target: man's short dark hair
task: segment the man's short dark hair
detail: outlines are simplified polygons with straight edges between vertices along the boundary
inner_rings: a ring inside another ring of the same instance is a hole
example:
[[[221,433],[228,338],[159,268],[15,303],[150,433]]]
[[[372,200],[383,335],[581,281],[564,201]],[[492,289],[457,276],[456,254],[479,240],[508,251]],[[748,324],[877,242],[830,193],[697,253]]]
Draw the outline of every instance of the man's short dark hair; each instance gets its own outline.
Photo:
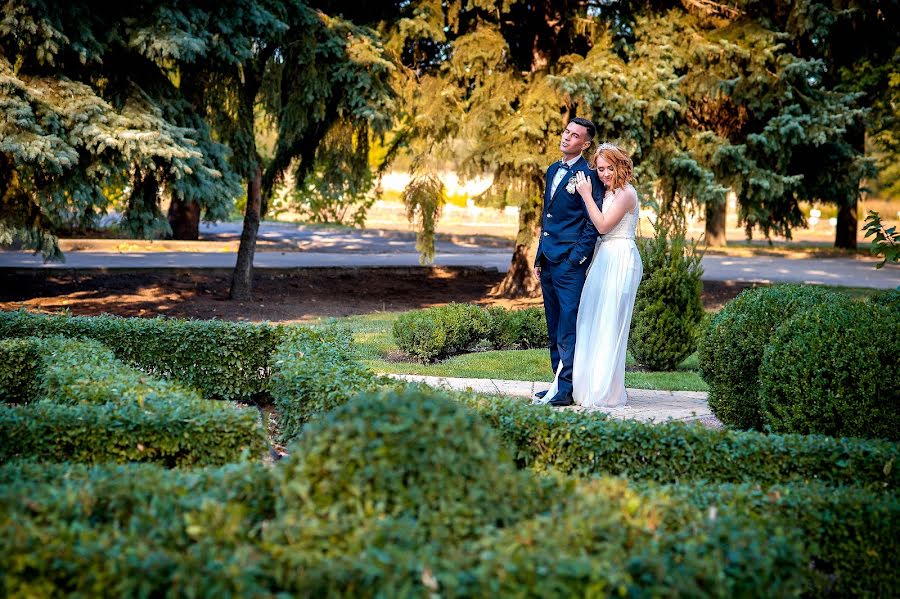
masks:
[[[580,117],[573,117],[569,122],[569,124],[575,123],[586,128],[589,139],[592,141],[595,136],[596,132],[596,127],[593,122],[587,119]]]

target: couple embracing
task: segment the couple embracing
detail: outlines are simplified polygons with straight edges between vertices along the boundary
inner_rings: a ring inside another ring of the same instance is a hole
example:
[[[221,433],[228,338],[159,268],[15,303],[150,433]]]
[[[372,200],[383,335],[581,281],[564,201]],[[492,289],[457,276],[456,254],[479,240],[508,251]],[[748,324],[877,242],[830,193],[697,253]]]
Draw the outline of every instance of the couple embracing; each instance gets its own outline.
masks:
[[[582,155],[592,144],[597,129],[590,120],[575,117],[567,124],[560,141],[561,160],[551,165],[547,172],[542,218],[542,229],[533,273],[541,282],[550,343],[551,362],[556,376],[549,390],[536,395],[536,401],[556,406],[578,405],[595,408],[612,408],[624,406],[627,399],[624,382],[627,341],[637,288],[643,273],[642,263],[634,240],[638,221],[639,207],[636,191],[631,184],[633,165],[629,156],[614,144],[601,143],[587,161]]]

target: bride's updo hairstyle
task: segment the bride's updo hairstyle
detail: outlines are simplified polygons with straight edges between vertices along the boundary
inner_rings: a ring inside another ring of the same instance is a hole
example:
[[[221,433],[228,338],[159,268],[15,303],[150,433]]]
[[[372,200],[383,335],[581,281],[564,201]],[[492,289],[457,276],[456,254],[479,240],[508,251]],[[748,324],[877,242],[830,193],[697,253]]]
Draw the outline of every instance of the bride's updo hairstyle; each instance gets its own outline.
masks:
[[[630,156],[623,150],[615,144],[607,143],[603,143],[599,145],[594,153],[589,165],[592,169],[596,169],[600,157],[613,166],[614,173],[611,187],[613,190],[622,188],[633,180],[633,162]]]

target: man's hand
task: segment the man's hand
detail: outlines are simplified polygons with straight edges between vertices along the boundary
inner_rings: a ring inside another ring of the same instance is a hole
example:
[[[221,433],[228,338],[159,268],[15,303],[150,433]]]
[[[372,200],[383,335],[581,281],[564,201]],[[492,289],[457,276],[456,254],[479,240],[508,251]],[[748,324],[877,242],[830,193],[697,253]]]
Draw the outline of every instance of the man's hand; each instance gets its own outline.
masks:
[[[532,270],[533,275],[536,279],[540,281],[541,275],[541,267],[539,266],[534,266]]]

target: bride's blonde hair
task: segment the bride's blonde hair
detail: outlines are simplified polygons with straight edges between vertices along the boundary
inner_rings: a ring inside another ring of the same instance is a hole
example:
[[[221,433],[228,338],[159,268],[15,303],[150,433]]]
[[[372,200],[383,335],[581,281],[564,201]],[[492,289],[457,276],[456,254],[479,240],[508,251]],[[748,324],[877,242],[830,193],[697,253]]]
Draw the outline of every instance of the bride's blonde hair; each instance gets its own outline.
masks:
[[[596,149],[589,163],[590,168],[596,169],[598,161],[601,157],[613,167],[613,177],[611,187],[613,190],[621,188],[633,180],[633,162],[630,156],[623,150],[615,144],[607,143],[602,143]]]

